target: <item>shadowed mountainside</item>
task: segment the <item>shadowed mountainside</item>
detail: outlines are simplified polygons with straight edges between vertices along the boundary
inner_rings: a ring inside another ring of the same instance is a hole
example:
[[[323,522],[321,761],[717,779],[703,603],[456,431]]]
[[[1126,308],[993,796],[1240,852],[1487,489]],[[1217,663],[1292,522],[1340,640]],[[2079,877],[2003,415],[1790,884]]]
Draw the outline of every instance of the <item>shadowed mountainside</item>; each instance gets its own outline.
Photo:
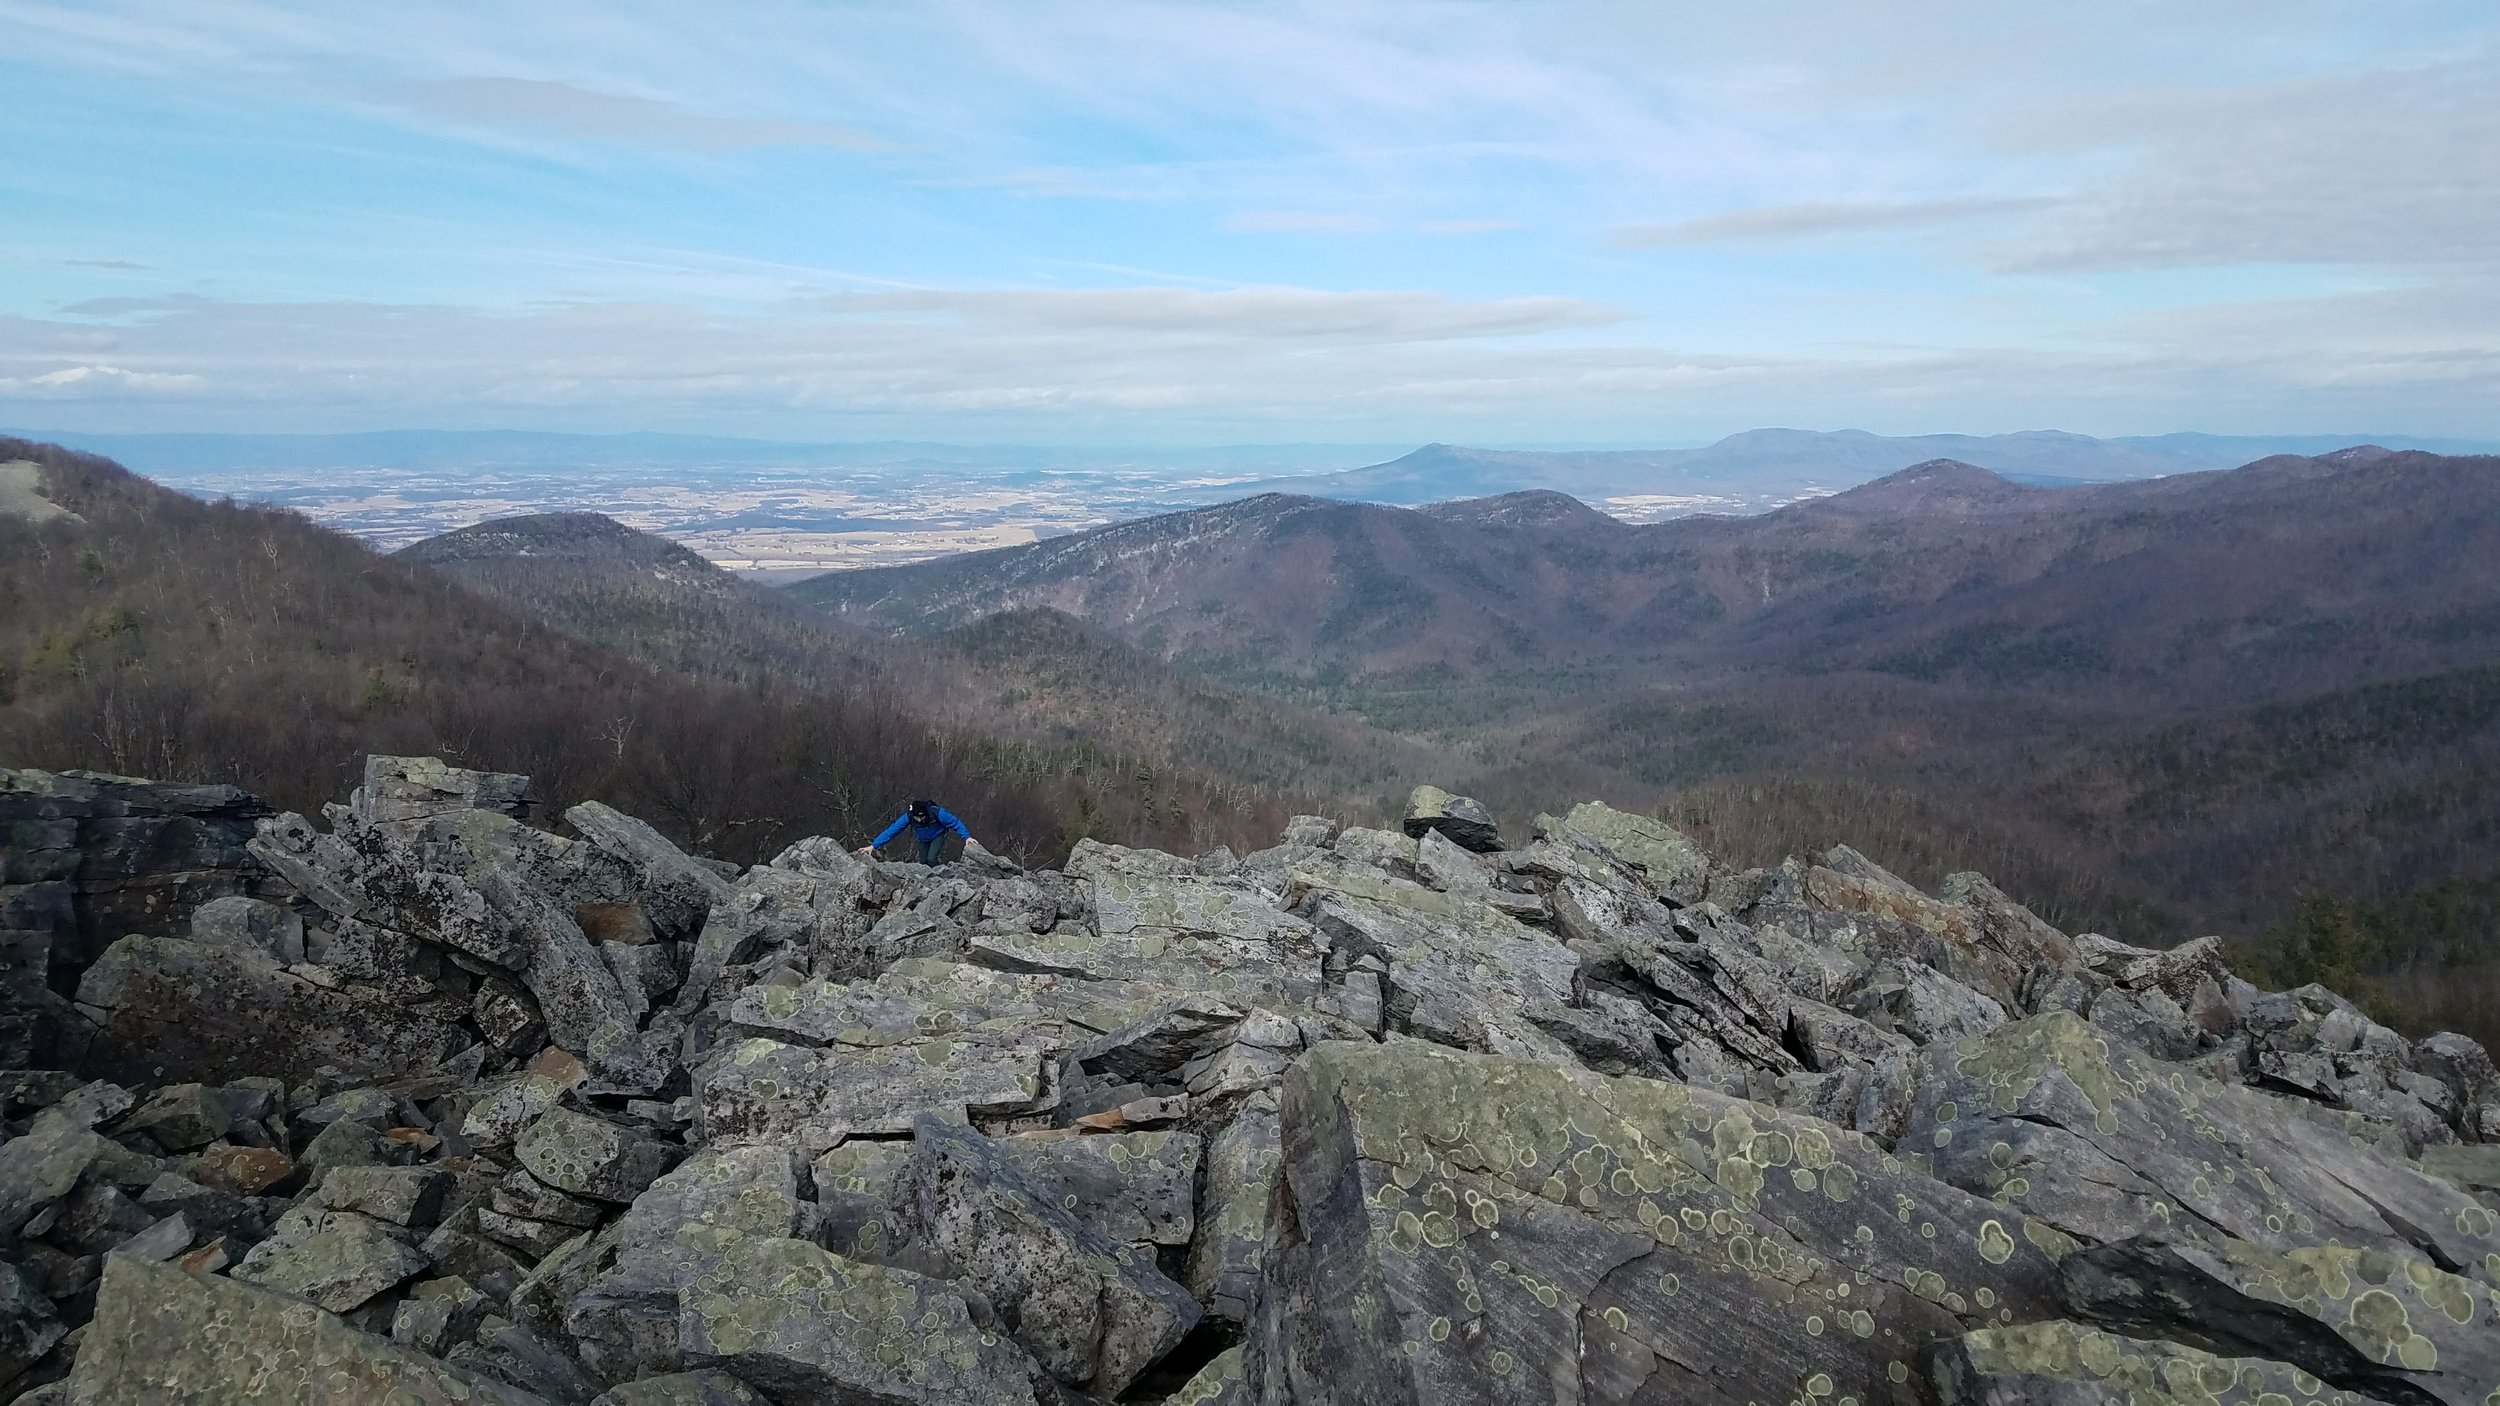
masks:
[[[690,842],[736,858],[768,851],[803,832],[869,837],[909,795],[943,794],[998,850],[1044,856],[1092,829],[1203,844],[1261,834],[1284,809],[1264,790],[1174,767],[1141,776],[1131,759],[1109,749],[1049,745],[962,728],[893,694],[873,668],[826,669],[803,687],[768,666],[776,652],[829,637],[819,623],[791,617],[784,635],[715,656],[704,643],[710,622],[684,602],[701,598],[715,572],[698,558],[651,539],[625,540],[560,521],[542,542],[573,541],[557,581],[597,579],[601,560],[677,578],[651,614],[614,623],[614,638],[653,641],[637,655],[607,647],[552,614],[519,611],[421,561],[377,556],[354,540],[283,511],[188,499],[103,460],[28,442],[0,441],[0,459],[36,463],[43,497],[84,521],[0,519],[0,755],[8,764],[240,783],[284,806],[307,808],[346,789],[369,751],[420,752],[533,774],[552,804],[593,796],[634,803]],[[847,657],[872,660],[879,641]],[[769,599],[754,609],[791,616]]]
[[[1674,809],[1721,847],[1756,861],[1857,836],[1924,881],[1963,866],[1995,872],[2060,921],[2168,940],[2211,928],[2246,934],[2288,917],[2288,895],[2308,889],[2387,897],[2488,871],[2494,835],[2484,802],[2500,769],[2500,460],[2364,449],[2142,482],[2046,489],[1945,460],[1759,517],[1626,525],[1549,492],[1408,509],[1273,495],[920,566],[827,575],[788,589],[844,618],[924,632],[1038,604],[1070,613],[1179,665],[1333,707],[1462,750],[1478,764],[1464,781],[1498,806],[1525,812],[1560,788]]]

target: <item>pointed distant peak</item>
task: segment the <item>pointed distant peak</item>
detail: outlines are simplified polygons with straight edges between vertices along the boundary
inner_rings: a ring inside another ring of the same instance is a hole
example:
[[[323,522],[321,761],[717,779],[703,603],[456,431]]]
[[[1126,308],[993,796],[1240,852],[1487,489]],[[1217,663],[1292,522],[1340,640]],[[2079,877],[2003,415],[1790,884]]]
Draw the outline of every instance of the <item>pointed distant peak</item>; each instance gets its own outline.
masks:
[[[2033,500],[2046,491],[2014,484],[1988,469],[1958,460],[1939,458],[1918,463],[1844,492],[1802,506],[1823,514],[1874,515],[1961,515]]]
[[[400,555],[422,562],[441,563],[530,557],[612,560],[624,559],[656,561],[703,560],[678,544],[627,525],[599,512],[577,511],[495,519],[423,540],[403,549]]]
[[[1578,523],[1610,527],[1621,524],[1615,519],[1560,491],[1533,489],[1491,496],[1429,505],[1416,510],[1425,515],[1445,521],[1487,527],[1540,527]]]
[[[1978,488],[2014,486],[1990,469],[1952,458],[1936,458],[1915,464],[1878,479],[1858,491],[1889,485],[1917,485],[1933,487],[1961,486]]]

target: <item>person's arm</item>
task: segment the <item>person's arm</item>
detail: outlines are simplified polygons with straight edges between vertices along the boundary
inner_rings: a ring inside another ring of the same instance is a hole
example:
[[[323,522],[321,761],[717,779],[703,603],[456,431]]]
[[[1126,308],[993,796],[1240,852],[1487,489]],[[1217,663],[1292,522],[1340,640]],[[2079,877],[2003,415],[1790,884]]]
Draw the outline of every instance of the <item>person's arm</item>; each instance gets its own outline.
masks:
[[[939,807],[937,811],[938,817],[945,826],[950,828],[967,842],[973,840],[969,830],[959,818],[943,807]]]
[[[908,811],[898,817],[888,827],[864,848],[862,852],[870,852],[880,848],[898,835],[908,822]]]

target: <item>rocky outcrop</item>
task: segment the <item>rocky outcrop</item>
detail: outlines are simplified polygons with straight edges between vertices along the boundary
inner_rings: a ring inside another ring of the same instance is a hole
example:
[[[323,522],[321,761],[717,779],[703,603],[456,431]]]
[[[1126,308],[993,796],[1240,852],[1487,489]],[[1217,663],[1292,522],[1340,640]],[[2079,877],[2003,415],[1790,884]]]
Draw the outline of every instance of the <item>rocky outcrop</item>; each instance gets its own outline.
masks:
[[[243,850],[266,806],[238,788],[157,783],[85,772],[54,773],[0,768],[0,1069],[74,1062],[81,1023],[67,1017],[66,1003],[80,976],[115,938],[128,934],[180,937],[203,901],[250,891],[260,871]]]
[[[1514,849],[1473,802],[1425,789],[1400,832],[1298,818],[1270,850],[1183,858],[1086,841],[1056,873],[979,853],[940,869],[867,862],[824,837],[743,872],[685,853],[638,820],[598,804],[567,812],[577,840],[535,827],[526,778],[376,757],[349,804],[259,820],[154,928],[122,932],[78,971],[70,1068],[0,1075],[0,1387],[51,1399],[721,1403],[1192,1402],[2482,1402],[2500,1387],[2500,1079],[2483,1050],[2455,1035],[2408,1041],[2322,988],[2267,994],[2236,978],[2219,942],[2156,950],[2055,930],[1974,874],[1924,893],[1850,850],[1735,872],[1659,820],[1592,804],[1535,819]]]

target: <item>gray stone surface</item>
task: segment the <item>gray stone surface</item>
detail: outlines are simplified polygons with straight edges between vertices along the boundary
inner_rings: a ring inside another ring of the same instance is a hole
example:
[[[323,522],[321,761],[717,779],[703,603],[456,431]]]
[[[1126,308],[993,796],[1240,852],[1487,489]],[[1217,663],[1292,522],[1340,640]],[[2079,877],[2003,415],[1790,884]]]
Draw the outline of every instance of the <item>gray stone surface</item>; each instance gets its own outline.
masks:
[[[2218,1355],[2172,1342],[2140,1340],[2064,1320],[1981,1329],[1938,1344],[1930,1356],[1929,1373],[1940,1406],[2289,1406],[2296,1402],[2367,1406],[2379,1399],[2332,1389],[2300,1369],[2278,1361]]]
[[[374,1219],[357,1213],[300,1207],[281,1218],[270,1237],[256,1245],[231,1272],[233,1278],[308,1300],[334,1312],[346,1312],[425,1271],[431,1262],[424,1253]]]
[[[944,1283],[904,1270],[846,1260],[803,1240],[726,1236],[717,1263],[686,1290],[680,1315],[680,1339],[687,1362],[718,1367],[780,1403],[1039,1403],[1047,1401],[1034,1387],[1031,1361],[1012,1344],[975,1324],[963,1297]]]
[[[1546,1065],[1450,1052],[1406,1041],[1374,1047],[1341,1041],[1315,1047],[1284,1086],[1284,1193],[1244,1362],[1252,1399],[1305,1401],[1898,1399],[1893,1389],[1929,1341],[2010,1315],[2035,1318],[2053,1311],[2053,1264],[2016,1215],[1920,1176],[1856,1135],[1705,1091],[1641,1079],[1599,1079]]]
[[[2162,950],[2059,932],[1975,874],[1923,892],[1852,849],[1737,872],[1658,821],[1596,805],[1538,818],[1526,848],[1469,850],[1440,822],[1408,834],[1298,817],[1273,849],[1186,857],[1084,843],[1058,873],[975,851],[942,868],[868,862],[817,836],[748,871],[685,854],[621,812],[582,807],[572,840],[528,824],[526,779],[381,757],[356,803],[260,825],[237,882],[175,912],[74,876],[121,839],[0,796],[12,848],[0,862],[0,961],[51,965],[86,902],[138,934],[85,972],[86,1011],[19,981],[8,1000],[75,1027],[72,1055],[118,1083],[31,1070],[0,1075],[0,1303],[0,1373],[128,1372],[121,1399],[156,1399],[107,1279],[126,1265],[208,1275],[205,1317],[233,1326],[270,1307],[350,1361],[419,1362],[444,1375],[392,1397],[392,1367],[289,1377],[274,1399],[503,1399],[891,1403],[996,1401],[1764,1403],[2470,1401],[2487,1394],[2500,1237],[2500,1077],[2458,1036],[2409,1041],[2322,986],[2269,994],[2236,977],[2217,939]],[[178,1390],[238,1395],[213,1372]]]
[[[2179,1339],[2228,1354],[2284,1361],[2340,1388],[2391,1401],[2483,1406],[2500,1392],[2500,1297],[2488,1285],[2449,1274],[2424,1260],[2350,1247],[2315,1247],[2279,1255],[2235,1240],[2212,1245],[2178,1236],[2157,1234],[2087,1249],[2060,1264],[2062,1296],[2078,1315],[2131,1336]]]
[[[1496,824],[1486,806],[1471,798],[1457,796],[1432,785],[1417,786],[1410,795],[1402,823],[1408,836],[1438,833],[1460,848],[1480,852],[1493,852],[1504,848]]]
[[[613,1202],[630,1202],[672,1165],[677,1153],[668,1145],[610,1122],[557,1106],[543,1114],[517,1137],[514,1151],[522,1166],[540,1181],[559,1190]]]
[[[915,1237],[954,1264],[1000,1314],[1015,1339],[1057,1380],[1114,1398],[1196,1326],[1203,1311],[1183,1288],[1162,1276],[1146,1257],[1089,1229],[998,1146],[978,1133],[924,1117],[915,1128],[915,1151],[897,1177],[893,1193],[899,1218]]]
[[[322,986],[255,954],[173,938],[133,936],[116,941],[82,977],[77,1001],[98,1027],[86,1068],[136,1084],[178,1077],[216,1084],[254,1073],[300,1082],[326,1066],[354,1077],[394,1077],[433,1068],[473,1041],[459,1025],[457,1009],[418,1005],[356,988]]]
[[[84,1406],[225,1406],[244,1400],[275,1406],[462,1406],[467,1403],[531,1406],[535,1399],[476,1379],[440,1361],[351,1327],[300,1300],[221,1277],[190,1274],[176,1268],[117,1258],[107,1261],[88,1338],[69,1382],[70,1399]]]

